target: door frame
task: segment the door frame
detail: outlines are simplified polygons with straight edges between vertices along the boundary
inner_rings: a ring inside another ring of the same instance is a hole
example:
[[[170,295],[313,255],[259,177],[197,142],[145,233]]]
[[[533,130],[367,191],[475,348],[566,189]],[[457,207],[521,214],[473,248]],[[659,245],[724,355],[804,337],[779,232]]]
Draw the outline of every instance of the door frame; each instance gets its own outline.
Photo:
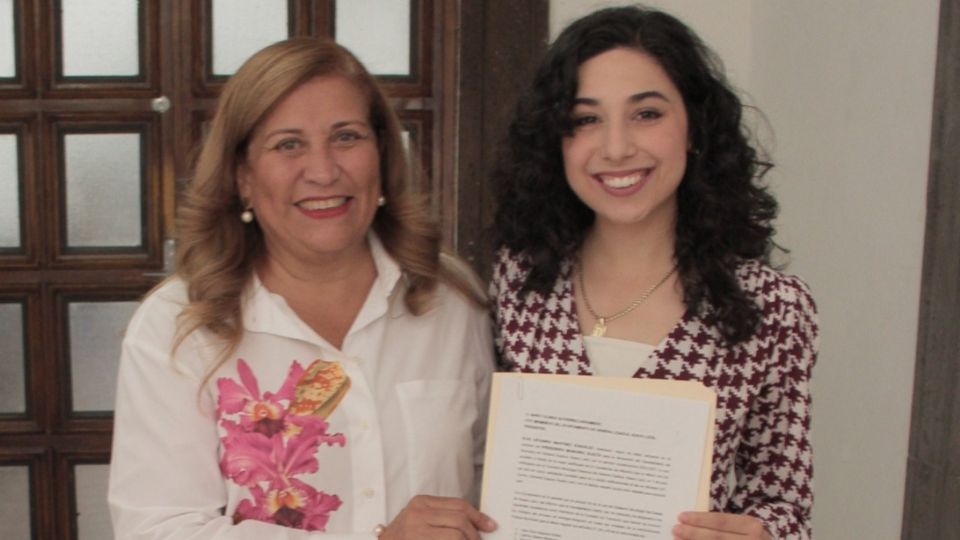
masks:
[[[941,539],[960,539],[960,529],[957,525],[957,510],[960,506],[960,246],[960,137],[960,0],[941,0],[927,197],[927,211],[919,313],[919,323],[902,530],[902,538],[910,540]]]

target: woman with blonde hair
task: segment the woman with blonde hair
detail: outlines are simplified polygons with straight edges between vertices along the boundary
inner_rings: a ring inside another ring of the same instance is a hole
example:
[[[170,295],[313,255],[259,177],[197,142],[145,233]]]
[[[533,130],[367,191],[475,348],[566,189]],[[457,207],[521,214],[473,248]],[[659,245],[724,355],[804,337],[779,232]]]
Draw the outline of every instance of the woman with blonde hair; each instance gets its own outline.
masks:
[[[439,234],[421,197],[414,193],[398,121],[372,76],[346,49],[326,40],[292,39],[269,46],[251,57],[226,84],[178,214],[178,271],[148,295],[128,326],[120,366],[109,498],[117,538],[240,539],[477,538],[495,525],[469,503],[482,457],[486,396],[493,364],[488,324],[474,277],[455,258],[441,254]]]

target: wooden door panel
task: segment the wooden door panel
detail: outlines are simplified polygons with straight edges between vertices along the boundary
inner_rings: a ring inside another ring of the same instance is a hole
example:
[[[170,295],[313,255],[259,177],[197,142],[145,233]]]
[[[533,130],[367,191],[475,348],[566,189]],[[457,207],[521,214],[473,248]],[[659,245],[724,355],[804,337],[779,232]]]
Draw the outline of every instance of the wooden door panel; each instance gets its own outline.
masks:
[[[399,115],[408,145],[408,150],[413,161],[412,166],[417,167],[423,172],[422,183],[411,188],[434,194],[440,188],[432,182],[433,157],[433,111],[427,110],[408,109],[400,111]],[[434,202],[440,199],[434,196]]]
[[[142,297],[151,287],[146,277],[144,283],[119,286],[82,284],[50,286],[56,311],[52,327],[56,334],[53,352],[56,359],[55,376],[58,381],[57,417],[59,429],[67,433],[110,433],[112,429],[112,416],[116,376],[120,350],[120,343],[126,324]]]
[[[13,46],[13,76],[9,73],[0,73],[0,97],[22,97],[32,95],[36,85],[36,64],[30,52],[35,50],[37,44],[32,39],[34,35],[26,30],[31,28],[35,20],[34,7],[32,2],[15,1],[10,3],[9,12],[3,15],[8,17],[12,24],[12,33],[5,36]]]
[[[3,340],[7,343],[1,346],[4,355],[0,360],[3,365],[0,369],[4,378],[4,389],[17,388],[16,392],[23,397],[22,406],[4,407],[0,412],[0,437],[6,434],[19,433],[36,433],[41,431],[45,421],[45,403],[41,398],[45,389],[44,383],[37,367],[43,364],[39,361],[41,352],[37,349],[42,347],[42,329],[38,323],[41,315],[40,294],[39,287],[30,285],[0,284],[0,305],[6,312],[5,318],[20,316],[20,322],[15,328],[5,327]]]
[[[0,448],[0,495],[3,507],[3,530],[5,539],[14,540],[27,540],[53,538],[52,521],[40,519],[50,505],[50,479],[48,461],[49,452],[43,447],[26,447],[15,450]]]
[[[184,185],[227,74],[214,74],[215,0],[135,0],[120,18],[136,26],[135,39],[126,38],[137,68],[112,72],[113,66],[78,71],[75,53],[83,47],[83,33],[72,30],[78,6],[93,10],[100,0],[13,0],[9,18],[13,20],[14,74],[0,74],[0,155],[9,156],[12,139],[17,163],[0,170],[0,197],[16,203],[15,231],[0,237],[0,325],[12,317],[21,321],[16,345],[0,344],[0,354],[19,358],[0,358],[0,375],[21,394],[0,402],[0,478],[12,478],[0,488],[0,517],[8,511],[30,514],[20,518],[30,532],[6,528],[2,534],[32,534],[34,539],[106,537],[103,468],[109,461],[112,427],[112,388],[117,358],[119,333],[134,303],[164,275],[164,248],[172,234],[177,191]],[[453,70],[457,56],[443,51],[456,45],[455,28],[445,24],[457,10],[460,1],[410,0],[409,73],[378,75],[407,132],[411,150],[426,174],[419,188],[432,194],[437,215],[454,179],[433,177],[441,169],[441,147],[453,152],[456,109],[437,92],[440,70]],[[284,3],[286,26],[282,36],[336,36],[338,4],[344,17],[354,5],[332,0],[289,0]],[[20,490],[6,498],[29,501],[29,510],[4,505],[5,489]],[[85,221],[95,224],[93,235],[79,234],[74,226]],[[91,488],[81,501],[76,498],[77,485]],[[2,177],[15,176],[12,188]],[[105,176],[116,182],[102,188]]]
[[[28,419],[29,378],[26,359],[29,345],[27,337],[30,328],[27,295],[23,293],[6,294],[0,293],[0,327],[3,331],[0,335],[0,419]]]
[[[0,140],[16,139],[15,190],[19,242],[4,241],[0,249],[0,307],[16,306],[22,316],[22,358],[1,358],[20,369],[0,367],[23,388],[23,404],[0,412],[0,470],[27,471],[29,493],[15,500],[29,502],[29,512],[21,522],[28,523],[32,538],[76,538],[79,530],[73,480],[77,463],[108,463],[112,414],[105,404],[111,398],[95,394],[103,388],[89,388],[91,379],[114,369],[119,352],[114,339],[105,355],[113,365],[97,365],[97,353],[77,346],[86,338],[104,342],[81,316],[86,308],[96,318],[98,307],[136,301],[160,278],[164,229],[165,171],[173,161],[163,133],[176,128],[169,119],[151,108],[151,101],[170,88],[161,46],[161,10],[171,10],[168,2],[133,2],[136,69],[126,76],[75,72],[76,34],[64,40],[62,12],[69,20],[77,7],[92,4],[73,0],[14,0],[12,16],[15,22],[16,76],[0,78]],[[113,217],[119,207],[134,217],[125,224]],[[91,236],[76,227],[85,222],[96,225]],[[5,538],[23,531],[12,529],[0,533]],[[97,187],[112,174],[114,185]],[[0,516],[10,507],[0,498]],[[112,320],[113,327],[124,326],[124,321]],[[82,501],[83,506],[102,497]]]
[[[117,113],[73,113],[45,115],[46,154],[44,158],[47,194],[44,211],[50,217],[47,221],[49,268],[156,269],[162,265],[163,220],[162,209],[162,149],[159,118],[154,112],[121,112]],[[127,169],[127,174],[117,177],[111,167]],[[116,215],[108,218],[99,212],[115,208]],[[116,185],[113,194],[104,179],[112,179]],[[98,187],[103,190],[103,198],[97,198]],[[115,149],[108,145],[110,140],[118,144]],[[118,216],[126,216],[125,220],[112,221]],[[70,182],[81,184],[79,188],[71,187]],[[82,155],[102,151],[103,155]]]
[[[5,213],[1,220],[6,227],[15,226],[16,231],[7,228],[2,236],[5,240],[0,243],[0,263],[12,266],[29,267],[36,264],[39,239],[35,233],[36,229],[35,219],[39,198],[36,167],[35,116],[27,114],[0,115],[0,137],[7,148],[5,155],[14,159],[0,163],[0,196],[8,197],[2,205],[9,208],[16,208],[16,216]]]
[[[113,13],[115,6],[98,1],[80,0],[46,0],[44,9],[40,9],[38,40],[40,44],[39,53],[46,65],[42,73],[44,97],[53,99],[154,97],[159,92],[161,85],[160,2],[152,1],[116,5],[130,7],[120,13]],[[129,74],[114,74],[110,71],[114,63],[125,64],[130,62],[134,65]],[[105,39],[101,34],[112,35],[119,26],[133,41]],[[86,65],[102,66],[98,69],[84,70]],[[136,51],[129,50],[135,45]]]
[[[215,60],[228,55],[232,60],[222,62],[232,66],[237,65],[250,54],[271,43],[297,34],[298,21],[310,18],[311,10],[309,6],[295,0],[278,2],[279,10],[286,12],[267,19],[267,29],[256,25],[257,8],[252,4],[247,9],[233,10],[221,8],[228,0],[198,0],[191,4],[190,25],[185,29],[189,37],[190,50],[187,56],[190,64],[191,95],[196,98],[215,98],[231,73],[218,68],[223,64]],[[249,40],[241,34],[231,34],[227,37],[215,34],[218,27],[228,24],[226,19],[242,24],[248,19],[247,24],[260,29]],[[236,56],[232,54],[231,48],[247,51],[245,55]],[[277,28],[277,21],[286,23],[285,27]],[[206,107],[213,103],[204,103]]]
[[[69,535],[65,537],[81,540],[98,540],[112,538],[113,533],[106,499],[103,495],[107,488],[109,462],[96,453],[75,453],[62,455],[57,464],[59,475],[67,480],[59,490],[59,499],[67,502],[63,506],[67,511],[60,519],[60,523],[69,526]]]

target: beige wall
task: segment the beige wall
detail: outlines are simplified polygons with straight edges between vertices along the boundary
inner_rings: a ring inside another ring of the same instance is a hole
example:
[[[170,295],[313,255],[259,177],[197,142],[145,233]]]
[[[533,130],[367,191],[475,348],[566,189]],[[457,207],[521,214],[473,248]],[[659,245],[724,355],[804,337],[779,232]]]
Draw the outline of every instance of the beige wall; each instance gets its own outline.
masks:
[[[759,131],[777,166],[769,177],[781,204],[778,241],[791,249],[789,271],[801,275],[812,287],[820,309],[822,333],[821,354],[814,375],[814,441],[816,476],[815,534],[821,540],[857,538],[896,539],[900,534],[916,341],[937,23],[938,0],[808,0],[799,3],[764,0],[647,0],[685,20],[720,54],[735,85],[764,112],[771,128]],[[551,33],[554,37],[564,24],[596,7],[615,3],[590,0],[551,0]]]

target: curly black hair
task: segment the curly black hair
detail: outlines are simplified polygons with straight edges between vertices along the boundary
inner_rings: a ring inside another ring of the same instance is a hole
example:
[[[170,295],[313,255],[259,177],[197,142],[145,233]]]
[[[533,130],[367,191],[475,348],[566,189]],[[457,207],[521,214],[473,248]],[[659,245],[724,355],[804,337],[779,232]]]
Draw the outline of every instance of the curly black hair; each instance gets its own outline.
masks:
[[[579,65],[592,57],[614,48],[631,48],[649,54],[661,65],[683,97],[688,117],[690,150],[685,174],[678,188],[675,256],[687,310],[698,312],[706,301],[714,307],[714,322],[728,342],[739,343],[754,333],[762,314],[741,289],[734,273],[740,260],[758,259],[768,263],[774,246],[772,221],[777,215],[777,203],[760,180],[772,164],[761,160],[742,121],[743,104],[728,84],[720,62],[694,32],[676,18],[656,10],[635,6],[601,9],[570,24],[552,44],[537,71],[531,88],[520,100],[502,148],[493,178],[497,206],[492,235],[496,246],[527,255],[532,267],[524,285],[524,292],[551,290],[564,259],[575,255],[594,219],[594,213],[575,195],[565,179],[561,140],[572,133],[570,114],[576,97]]]

